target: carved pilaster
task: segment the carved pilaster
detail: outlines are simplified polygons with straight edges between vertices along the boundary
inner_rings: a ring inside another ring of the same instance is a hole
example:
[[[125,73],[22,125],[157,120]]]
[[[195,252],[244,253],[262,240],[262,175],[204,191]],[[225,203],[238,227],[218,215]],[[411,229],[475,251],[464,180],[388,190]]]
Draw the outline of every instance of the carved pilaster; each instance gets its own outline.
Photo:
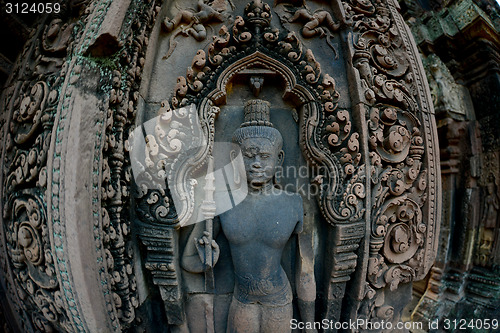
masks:
[[[460,272],[447,272],[452,250],[450,244],[457,236],[458,230],[462,229],[457,223],[457,208],[456,204],[458,200],[457,189],[459,178],[459,173],[463,166],[461,162],[465,157],[463,153],[464,145],[462,141],[465,136],[467,128],[467,123],[463,121],[455,121],[446,117],[438,131],[443,134],[440,142],[441,148],[441,169],[443,188],[443,209],[438,251],[437,257],[429,276],[427,287],[418,305],[414,310],[411,317],[413,321],[428,322],[438,317],[444,307],[446,302],[441,298],[445,289],[456,295],[449,297],[459,299],[460,288],[463,282]],[[446,276],[448,278],[445,284]]]
[[[122,35],[115,34],[113,38],[120,39],[129,32],[128,40],[121,40],[121,54],[112,60],[100,58],[103,54],[90,55],[85,51],[107,31],[97,31],[100,24],[110,18],[110,1],[64,1],[40,22],[14,69],[9,89],[5,90],[2,101],[6,116],[6,135],[2,135],[2,229],[2,262],[9,302],[17,314],[18,331],[53,331],[84,332],[104,330],[112,332],[122,330],[134,320],[135,286],[130,247],[130,221],[127,202],[131,184],[127,182],[127,157],[122,153],[127,130],[133,122],[138,95],[137,91],[147,39],[155,12],[154,2],[121,7],[115,29],[119,30],[127,16],[127,24]]]
[[[384,3],[361,3],[347,0],[344,4],[348,23],[352,20],[352,59],[360,79],[359,93],[368,126],[368,147],[370,160],[367,173],[370,177],[370,200],[369,247],[363,256],[367,263],[366,276],[361,278],[356,290],[363,290],[356,317],[372,321],[398,321],[404,302],[410,298],[408,283],[424,278],[431,266],[435,255],[439,225],[440,181],[438,170],[437,142],[434,138],[436,129],[432,117],[433,110],[427,85],[420,78],[423,72],[415,47],[409,40],[407,31],[398,12],[398,4],[391,1]],[[399,300],[391,296],[398,289]]]

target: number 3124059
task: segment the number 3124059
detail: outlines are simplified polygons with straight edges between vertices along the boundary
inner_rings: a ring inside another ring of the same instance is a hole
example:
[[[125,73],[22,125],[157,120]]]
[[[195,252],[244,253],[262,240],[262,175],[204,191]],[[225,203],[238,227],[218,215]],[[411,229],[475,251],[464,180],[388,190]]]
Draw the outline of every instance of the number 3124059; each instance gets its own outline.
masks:
[[[31,4],[25,3],[6,3],[5,6],[6,13],[9,14],[13,13],[16,14],[43,14],[58,13],[61,11],[61,7],[59,3],[35,3]]]

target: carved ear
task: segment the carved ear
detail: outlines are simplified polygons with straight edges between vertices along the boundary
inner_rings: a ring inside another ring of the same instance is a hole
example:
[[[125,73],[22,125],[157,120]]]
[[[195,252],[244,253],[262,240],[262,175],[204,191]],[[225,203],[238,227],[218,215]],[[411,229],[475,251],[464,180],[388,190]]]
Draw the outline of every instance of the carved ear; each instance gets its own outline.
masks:
[[[284,160],[284,156],[285,154],[283,150],[280,150],[278,154],[275,170],[276,171],[282,166]],[[275,185],[281,187],[280,182],[281,177],[282,177],[282,172],[280,177],[278,179],[278,172],[276,172],[274,176],[273,179],[274,186]]]
[[[283,164],[285,154],[283,150],[280,150],[279,154],[278,152],[278,156],[277,165],[280,166]]]
[[[237,153],[235,150],[231,150],[230,155],[231,164],[233,169],[233,178],[235,185],[239,185],[241,181],[240,172],[240,171],[238,168],[236,160],[238,154]]]

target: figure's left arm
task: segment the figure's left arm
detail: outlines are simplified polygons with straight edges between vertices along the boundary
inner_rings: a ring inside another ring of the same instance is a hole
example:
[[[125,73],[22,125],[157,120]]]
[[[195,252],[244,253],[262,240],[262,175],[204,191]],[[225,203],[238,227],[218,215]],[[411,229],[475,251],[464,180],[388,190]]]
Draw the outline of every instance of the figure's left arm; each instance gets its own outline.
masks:
[[[297,264],[296,285],[300,315],[303,322],[315,322],[316,284],[314,274],[314,261],[313,238],[312,226],[314,225],[313,216],[303,215],[303,208],[301,210],[296,230],[298,238],[297,255]],[[316,332],[316,330],[307,330],[307,332]]]

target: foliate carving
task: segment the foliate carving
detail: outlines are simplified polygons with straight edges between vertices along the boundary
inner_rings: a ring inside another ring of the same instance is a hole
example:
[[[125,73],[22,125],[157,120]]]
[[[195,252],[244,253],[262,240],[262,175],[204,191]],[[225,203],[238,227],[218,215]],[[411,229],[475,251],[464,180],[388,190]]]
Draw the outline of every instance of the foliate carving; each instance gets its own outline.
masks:
[[[369,2],[344,2],[348,18],[353,21],[353,28],[355,32],[354,43],[355,51],[353,57],[353,66],[358,69],[364,88],[364,98],[371,104],[378,102],[385,102],[415,111],[417,107],[414,97],[416,92],[413,86],[413,73],[409,70],[410,60],[405,49],[403,40],[398,29],[391,20],[389,8],[384,3],[379,3],[375,6]]]
[[[202,134],[203,129],[199,127],[199,121],[193,107],[176,109],[171,109],[168,102],[164,101],[159,111],[159,116],[145,124],[146,132],[145,140],[141,131],[135,131],[130,135],[127,143],[128,149],[133,152],[139,152],[140,156],[135,156],[132,166],[137,189],[136,194],[137,206],[139,219],[144,223],[175,227],[179,227],[179,222],[185,222],[187,217],[193,213],[194,205],[193,189],[197,184],[196,179],[190,179],[184,188],[180,180],[187,171],[188,162],[192,157],[192,153],[206,144]],[[182,205],[177,205],[177,211],[173,211],[172,194],[176,198],[181,198]],[[213,119],[218,112],[218,107],[212,107],[209,116]],[[177,185],[169,189],[166,182]]]
[[[179,77],[171,99],[162,103],[155,123],[143,125],[138,131],[147,133],[143,143],[132,127],[140,99],[138,90],[149,34],[159,9],[158,2],[131,2],[128,15],[132,28],[111,68],[101,65],[101,79],[107,83],[100,92],[105,96],[101,118],[97,120],[93,154],[91,191],[94,239],[103,295],[113,329],[120,330],[133,324],[137,300],[130,221],[137,223],[139,237],[146,250],[145,266],[160,291],[169,325],[182,324],[184,318],[178,249],[179,227],[196,213],[193,203],[198,184],[193,174],[210,161],[215,135],[214,121],[226,97],[226,87],[233,78],[240,75],[249,76],[254,94],[259,95],[264,75],[277,77],[285,84],[284,98],[299,110],[300,143],[310,166],[319,171],[313,181],[320,186],[319,206],[329,225],[329,258],[326,317],[333,319],[340,310],[345,287],[358,262],[367,262],[368,268],[363,277],[364,298],[358,314],[371,319],[392,319],[396,310],[385,302],[384,289],[395,290],[401,285],[424,276],[432,260],[437,230],[436,211],[439,206],[439,178],[436,168],[432,112],[411,45],[393,1],[347,0],[341,3],[347,16],[340,21],[352,28],[346,50],[360,80],[356,113],[339,107],[340,96],[333,75],[325,72],[312,50],[304,46],[298,34],[273,27],[271,6],[260,0],[253,0],[245,7],[243,15],[221,27],[206,48],[198,50],[184,76]],[[109,1],[93,2],[81,19],[88,29],[74,20],[53,17],[46,26],[33,33],[33,39],[24,51],[14,75],[24,79],[10,84],[2,101],[7,110],[2,176],[2,216],[0,266],[7,276],[7,290],[23,317],[26,331],[85,331],[85,327],[73,289],[66,245],[66,224],[63,220],[64,184],[59,173],[70,121],[72,94],[89,61],[83,52],[95,36],[96,29],[103,20]],[[181,35],[194,37],[197,41],[206,40],[208,28],[228,19],[226,1],[200,2],[195,10],[182,10],[172,19],[166,18],[162,26],[171,34],[168,58],[175,48],[175,38]],[[304,23],[301,33],[303,38],[320,38],[326,35],[328,44],[337,52],[329,41],[340,25],[327,10],[310,11],[302,1],[292,1],[303,7],[294,12],[287,23]],[[488,229],[498,214],[498,190],[488,188],[483,221]],[[491,254],[488,233],[483,231],[479,262]],[[367,233],[369,254],[359,261],[356,253],[361,239]],[[133,161],[128,155],[137,144],[144,156]],[[84,2],[77,1],[66,7],[82,13]],[[182,199],[180,205],[172,205],[175,197]],[[53,156],[47,157],[51,142]],[[371,204],[365,204],[368,190]],[[367,139],[367,147],[362,146],[362,140]]]
[[[359,134],[351,130],[350,113],[346,110],[337,110],[339,95],[335,88],[335,79],[323,72],[311,49],[304,50],[301,42],[293,32],[283,34],[270,26],[271,15],[269,5],[255,0],[245,7],[245,16],[236,18],[232,29],[223,26],[208,48],[208,57],[204,50],[199,50],[193,59],[192,64],[187,70],[186,76],[178,78],[171,104],[175,108],[184,107],[190,104],[198,105],[203,97],[216,88],[215,84],[222,84],[223,88],[230,77],[225,78],[224,82],[216,78],[225,68],[241,59],[249,58],[247,66],[267,67],[275,71],[275,65],[271,65],[259,60],[259,50],[279,59],[294,72],[298,81],[312,88],[312,93],[315,99],[320,102],[319,109],[312,107],[310,111],[318,114],[309,114],[304,117],[318,117],[318,122],[308,122],[305,131],[309,133],[316,133],[319,140],[314,136],[311,142],[304,145],[309,149],[313,149],[310,143],[322,149],[321,156],[311,157],[311,164],[321,165],[325,163],[337,169],[331,173],[339,173],[344,177],[349,177],[352,182],[347,187],[349,194],[340,200],[340,208],[329,199],[332,195],[342,197],[342,190],[333,183],[324,182],[324,197],[325,213],[330,221],[339,220],[346,221],[352,218],[361,219],[364,211],[361,202],[364,197],[364,172],[358,168],[361,157],[359,150]],[[212,103],[220,104],[225,92],[212,93]],[[326,162],[324,154],[332,154],[333,151],[338,160]],[[306,101],[307,97],[298,96],[298,100]],[[229,32],[232,31],[232,39]]]
[[[335,89],[335,80],[328,74],[323,74],[319,63],[310,49],[304,50],[300,41],[293,32],[284,34],[277,29],[270,28],[271,13],[269,5],[256,1],[248,4],[245,9],[245,17],[237,16],[232,29],[222,26],[218,35],[208,47],[208,51],[198,50],[185,76],[178,78],[171,104],[173,108],[183,107],[193,103],[196,104],[200,102],[200,98],[216,85],[216,76],[225,66],[220,66],[223,62],[230,64],[262,48],[265,52],[279,57],[296,70],[299,78],[316,88],[316,93],[328,111],[335,111],[339,96]]]
[[[50,18],[27,45],[14,76],[20,77],[15,89],[7,89],[3,102],[8,112],[5,140],[2,192],[3,211],[1,238],[6,240],[0,253],[8,253],[8,258],[1,257],[1,266],[6,273],[11,301],[22,318],[22,331],[83,331],[87,329],[82,317],[74,289],[66,246],[67,236],[63,219],[64,193],[63,176],[60,169],[64,159],[62,155],[68,119],[71,115],[71,100],[82,71],[89,61],[81,54],[95,35],[95,30],[106,14],[107,1],[95,2],[84,11],[87,1],[72,1],[71,4],[62,4],[63,12],[60,16]],[[111,81],[110,90],[106,121],[98,121],[93,164],[92,211],[94,218],[94,236],[102,288],[107,302],[108,316],[115,330],[128,324],[134,319],[134,309],[137,305],[130,238],[129,194],[130,190],[130,165],[123,153],[124,134],[133,122],[137,103],[141,69],[144,64],[145,48],[148,42],[147,36],[154,22],[155,3],[137,4],[130,10],[136,15],[131,23],[135,31],[124,44],[117,70],[113,73],[107,68],[100,68],[104,78]],[[51,143],[53,156],[47,156]],[[82,14],[77,20],[71,14]],[[106,140],[101,139],[105,129]],[[90,29],[83,29],[86,23]],[[51,183],[46,182],[51,175]],[[47,163],[51,161],[49,170]]]
[[[416,55],[400,17],[393,2],[365,1],[343,1],[348,23],[353,27],[352,43],[353,47],[352,59],[361,81],[360,89],[361,101],[371,106],[365,110],[368,126],[371,188],[371,225],[370,246],[365,291],[365,300],[358,315],[374,320],[381,319],[392,320],[395,314],[393,306],[385,304],[384,289],[395,290],[399,284],[422,278],[427,272],[434,257],[437,237],[436,205],[439,179],[436,170],[436,143],[432,139],[435,135],[435,126],[427,113],[432,112],[426,88],[420,80],[422,75]]]
[[[128,206],[130,190],[130,185],[125,179],[131,179],[131,170],[127,166],[126,155],[124,151],[124,138],[125,126],[130,126],[128,119],[133,118],[136,100],[132,92],[121,89],[121,71],[113,71],[113,84],[108,105],[106,135],[103,149],[104,155],[102,163],[102,173],[101,196],[102,204],[101,213],[104,251],[107,262],[107,280],[110,281],[113,302],[118,314],[118,318],[122,324],[129,324],[134,318],[134,308],[138,305],[135,295],[136,286],[133,270],[132,256],[129,242],[130,226],[130,218],[128,214]],[[136,50],[132,49],[136,58],[140,53],[140,46]],[[129,77],[130,82],[134,82],[134,77]]]
[[[374,256],[370,260],[377,263],[369,266],[379,268],[369,271],[369,280],[373,281],[375,287],[379,288],[388,282],[393,290],[400,282],[413,280],[416,276],[424,274],[420,261],[424,259],[423,250],[425,246],[424,240],[427,236],[427,225],[424,223],[422,209],[427,199],[427,171],[423,166],[423,158],[425,149],[418,118],[411,112],[387,105],[379,104],[371,108],[368,123],[370,132],[369,136],[370,152],[372,168],[372,209],[373,215],[371,243],[371,254],[382,253],[384,257]],[[396,274],[390,274],[390,278],[385,277],[385,283],[376,282],[378,278],[396,268],[391,265],[386,265],[385,261],[392,264],[400,264]],[[399,272],[405,272],[408,274],[399,274]]]
[[[4,210],[4,218],[11,221],[5,230],[9,256],[11,260],[13,273],[17,275],[17,293],[23,301],[31,300],[39,310],[39,315],[34,314],[37,319],[33,323],[41,330],[51,329],[59,326],[67,329],[71,328],[66,315],[64,305],[61,301],[61,295],[55,269],[56,260],[50,249],[50,241],[45,210],[43,206],[43,202],[39,197],[39,193],[28,191],[23,191],[12,195]]]
[[[161,296],[165,305],[166,314],[170,324],[181,324],[184,320],[184,312],[182,308],[181,278],[177,252],[177,230],[182,224],[186,224],[194,213],[195,205],[194,190],[198,183],[196,179],[190,177],[194,166],[199,167],[200,149],[207,147],[204,134],[209,134],[212,141],[214,132],[213,122],[220,109],[212,105],[200,123],[206,128],[199,127],[200,121],[193,106],[172,109],[167,101],[163,101],[158,112],[159,116],[143,125],[147,136],[144,137],[141,127],[130,133],[126,147],[133,155],[132,167],[136,184],[135,197],[140,239],[146,248],[145,266],[151,273],[154,284],[159,286]],[[193,61],[194,67],[198,61],[205,62],[204,53],[199,52]]]
[[[58,273],[64,266],[59,249],[61,244],[60,231],[47,217],[47,198],[59,189],[52,186],[52,191],[48,191],[47,176],[47,160],[55,112],[60,99],[60,89],[66,74],[65,57],[70,53],[74,43],[74,35],[79,32],[74,23],[76,19],[71,16],[72,11],[81,9],[84,4],[76,4],[62,6],[62,18],[52,17],[44,27],[33,33],[22,54],[14,72],[10,84],[17,89],[6,88],[3,103],[6,119],[3,138],[2,199],[2,239],[6,240],[1,246],[0,256],[10,302],[20,316],[22,328],[27,331],[37,330],[47,332],[56,330],[73,331],[82,324],[69,309],[76,304],[69,304],[72,300],[65,295],[65,289]]]
[[[33,181],[37,182],[42,168],[46,165],[48,145],[50,141],[50,132],[41,129],[50,127],[51,118],[50,114],[54,111],[54,105],[58,98],[58,94],[56,90],[51,90],[47,83],[39,81],[34,84],[33,87],[24,94],[16,98],[14,102],[14,108],[12,120],[10,124],[10,128],[12,135],[7,136],[6,149],[15,151],[14,157],[10,166],[11,172],[7,177],[6,184],[8,190],[11,191]],[[30,150],[17,150],[14,146],[23,145],[30,142],[34,142]]]
[[[136,318],[135,309],[138,305],[137,286],[134,269],[133,247],[131,233],[133,215],[130,214],[131,195],[134,191],[132,184],[132,166],[128,152],[129,147],[128,143],[133,130],[139,99],[138,87],[140,86],[141,72],[145,63],[145,55],[148,42],[148,35],[152,28],[156,14],[155,3],[138,4],[136,8],[137,12],[131,25],[137,29],[128,38],[125,43],[125,51],[120,54],[120,61],[127,66],[111,72],[111,87],[106,107],[106,116],[103,124],[104,132],[104,137],[102,149],[102,169],[97,171],[102,175],[101,184],[94,184],[100,191],[101,206],[99,211],[94,213],[96,224],[100,227],[95,239],[96,245],[100,250],[100,256],[102,264],[101,278],[103,286],[103,292],[107,297],[109,315],[115,329],[129,327]],[[156,212],[156,217],[162,216],[163,209],[162,202],[152,195],[147,201],[150,209]],[[143,213],[139,216],[149,216]]]

